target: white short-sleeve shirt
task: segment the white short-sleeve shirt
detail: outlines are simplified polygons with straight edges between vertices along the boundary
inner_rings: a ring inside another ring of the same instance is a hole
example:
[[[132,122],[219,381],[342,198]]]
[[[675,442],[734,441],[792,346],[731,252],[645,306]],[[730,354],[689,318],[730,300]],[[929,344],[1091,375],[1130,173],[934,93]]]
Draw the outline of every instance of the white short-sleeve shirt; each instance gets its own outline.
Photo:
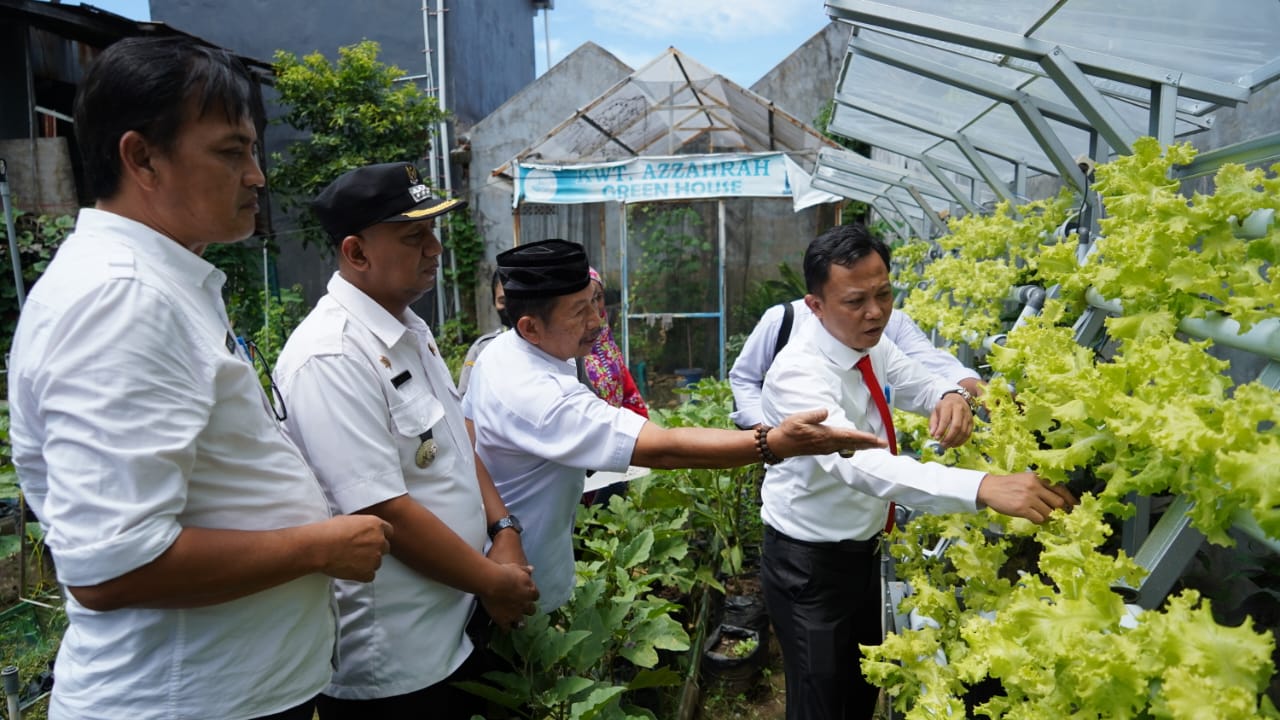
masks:
[[[513,332],[503,333],[491,342],[474,367],[463,405],[465,415],[475,423],[476,451],[490,473],[509,511],[520,519],[524,529],[522,542],[541,595],[540,606],[545,612],[556,609],[569,598],[575,581],[571,535],[587,469],[623,472],[629,465],[636,441],[646,419],[628,410],[610,406],[577,379],[574,362],[556,359]]]
[[[291,335],[277,362],[275,374],[289,412],[286,427],[316,473],[335,512],[348,514],[406,494],[431,512],[479,552],[486,541],[485,514],[472,452],[456,389],[427,324],[409,309],[398,319],[336,273],[316,307]],[[346,699],[369,699],[395,696],[428,687],[450,676],[473,650],[464,630],[475,604],[472,595],[427,578],[389,554],[371,583],[335,581],[340,617],[340,664],[325,694]],[[435,459],[424,469],[414,459],[428,429],[438,449]]]
[[[889,501],[932,512],[976,511],[977,490],[984,473],[918,461],[883,449],[857,451],[851,459],[835,454],[793,457],[768,467],[762,487],[762,518],[769,526],[795,539],[816,542],[869,539],[884,527]],[[866,353],[849,348],[827,332],[820,321],[808,321],[777,356],[765,379],[762,400],[764,422],[777,425],[790,413],[822,407],[829,412],[823,424],[872,432],[883,439],[887,436],[878,411],[855,363],[869,353],[875,375],[896,407],[922,414],[931,412],[944,393],[955,388],[900,351],[892,341],[884,338]]]
[[[95,586],[152,562],[170,547],[184,527],[270,531],[325,520],[330,516],[318,483],[272,413],[253,367],[233,338],[220,293],[225,276],[206,261],[144,225],[107,212],[87,208],[24,305],[12,348],[9,390],[13,454],[23,491],[45,530],[61,584]],[[50,718],[157,720],[177,718],[249,718],[281,712],[314,696],[330,679],[335,627],[329,578],[315,573],[230,602],[189,609],[128,608],[106,612],[87,610],[70,595],[65,603],[69,626],[57,656]]]

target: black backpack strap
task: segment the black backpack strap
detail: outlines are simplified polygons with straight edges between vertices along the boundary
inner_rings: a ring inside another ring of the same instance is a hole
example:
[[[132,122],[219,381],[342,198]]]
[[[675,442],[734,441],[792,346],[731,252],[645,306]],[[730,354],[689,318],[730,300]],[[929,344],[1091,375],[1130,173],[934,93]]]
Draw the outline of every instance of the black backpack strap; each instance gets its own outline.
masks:
[[[784,310],[783,320],[776,339],[773,354],[774,359],[787,343],[792,329],[794,318],[794,308],[792,302],[787,302],[783,304]]]

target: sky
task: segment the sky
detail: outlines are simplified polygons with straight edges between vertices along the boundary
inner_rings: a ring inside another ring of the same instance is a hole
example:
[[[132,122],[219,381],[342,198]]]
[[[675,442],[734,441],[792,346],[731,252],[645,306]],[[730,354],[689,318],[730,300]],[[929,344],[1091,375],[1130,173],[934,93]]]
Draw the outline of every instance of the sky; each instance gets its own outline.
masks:
[[[584,42],[593,41],[633,68],[639,68],[673,45],[710,69],[747,88],[828,23],[823,0],[588,0],[554,0],[555,8],[545,18],[538,12],[533,21],[538,75],[545,71],[548,44],[553,65]],[[150,20],[149,0],[93,0],[87,4],[134,19]],[[508,2],[514,0],[462,0],[469,2]],[[199,36],[199,29],[181,28]]]

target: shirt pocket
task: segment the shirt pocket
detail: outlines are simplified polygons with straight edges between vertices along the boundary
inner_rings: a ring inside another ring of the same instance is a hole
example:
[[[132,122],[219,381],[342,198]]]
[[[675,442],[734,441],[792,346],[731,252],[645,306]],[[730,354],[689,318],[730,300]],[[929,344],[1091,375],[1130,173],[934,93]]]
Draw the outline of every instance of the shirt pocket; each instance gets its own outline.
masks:
[[[390,412],[393,430],[400,435],[416,439],[438,424],[444,418],[444,406],[438,399],[424,391],[420,391],[415,395],[411,396],[390,407]]]

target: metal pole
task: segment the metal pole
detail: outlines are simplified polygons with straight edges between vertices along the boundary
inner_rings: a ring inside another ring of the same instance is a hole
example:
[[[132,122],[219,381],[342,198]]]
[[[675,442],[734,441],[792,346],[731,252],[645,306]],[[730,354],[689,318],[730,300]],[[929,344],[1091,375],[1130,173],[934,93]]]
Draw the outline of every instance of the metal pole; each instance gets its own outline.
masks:
[[[270,338],[270,317],[269,310],[271,298],[271,293],[269,271],[269,256],[267,243],[264,237],[262,246],[263,276],[264,283],[263,290],[263,306],[264,320],[262,337],[265,339]]]
[[[620,227],[621,233],[621,249],[620,266],[621,288],[621,309],[624,359],[628,369],[630,369],[629,327],[630,317],[628,247],[629,240],[628,235],[627,206],[625,202],[619,204],[621,211]]]
[[[437,11],[436,15],[437,31],[436,53],[437,71],[437,91],[439,107],[442,111],[447,110],[447,91],[445,28],[445,0],[437,0]],[[448,126],[444,119],[438,125],[438,133],[440,148],[438,155],[441,163],[441,177],[443,181],[445,197],[451,197],[452,192]],[[455,312],[461,314],[461,299],[457,279],[456,253],[450,252],[450,266],[455,278],[452,289],[452,293]]]
[[[7,162],[0,158],[0,201],[2,205],[14,279],[19,313],[24,305],[26,296],[11,202],[10,190],[7,178]],[[19,492],[18,497],[19,503],[16,529],[19,541],[18,584],[18,595],[21,599],[26,594],[27,574],[27,549],[25,519],[26,512],[25,493]],[[4,364],[7,372],[8,359],[6,355]],[[14,668],[14,683],[16,688],[16,668]],[[11,717],[18,718],[10,708]],[[6,675],[5,682],[7,688],[9,680]]]
[[[719,287],[718,291],[719,313],[718,327],[719,331],[719,379],[724,380],[726,376],[726,351],[725,347],[727,340],[726,279],[726,218],[725,203],[723,199],[718,199],[718,279]]]
[[[549,71],[551,67],[551,56],[549,32],[549,6],[544,6],[542,12],[544,23],[544,47],[546,54],[546,67],[544,72]]]
[[[424,46],[424,64],[425,72],[423,76],[427,95],[431,96],[435,90],[435,82],[433,74],[432,51],[432,46],[430,38],[430,14],[429,0],[422,0],[421,10],[422,14]],[[443,274],[443,268],[438,265],[435,284],[435,301],[437,321],[436,329],[442,328],[445,319],[444,304],[442,300]],[[429,137],[428,156],[428,168],[431,185],[433,192],[439,188],[438,174],[436,156],[438,141],[433,137]],[[429,135],[434,134],[432,130]]]
[[[13,217],[9,185],[7,179],[7,164],[4,159],[0,159],[0,197],[3,203],[3,210],[13,273],[17,290],[18,307],[20,311],[25,301],[25,288],[22,274],[21,263]]]

